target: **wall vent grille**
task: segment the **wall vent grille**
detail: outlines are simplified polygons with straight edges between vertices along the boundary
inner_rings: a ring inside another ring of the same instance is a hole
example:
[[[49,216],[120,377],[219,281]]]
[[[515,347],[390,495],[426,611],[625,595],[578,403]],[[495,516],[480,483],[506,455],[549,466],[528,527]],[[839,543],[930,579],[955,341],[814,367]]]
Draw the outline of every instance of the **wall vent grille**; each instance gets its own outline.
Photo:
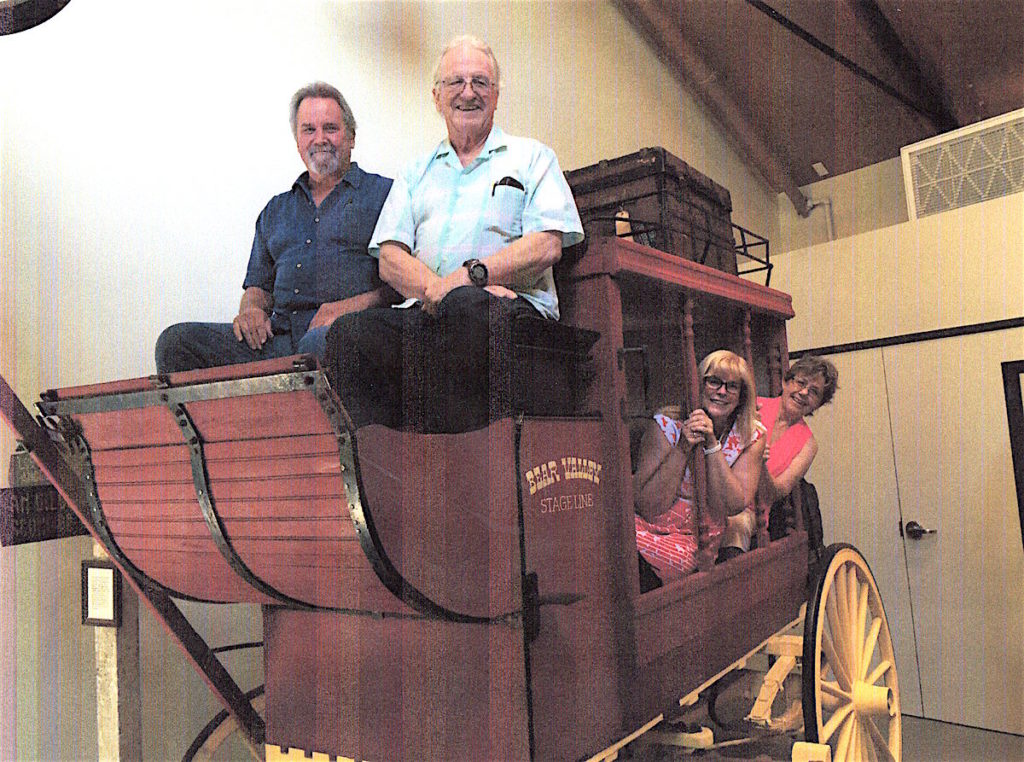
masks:
[[[912,220],[1018,192],[1024,191],[1024,108],[901,148],[901,155],[909,216]]]

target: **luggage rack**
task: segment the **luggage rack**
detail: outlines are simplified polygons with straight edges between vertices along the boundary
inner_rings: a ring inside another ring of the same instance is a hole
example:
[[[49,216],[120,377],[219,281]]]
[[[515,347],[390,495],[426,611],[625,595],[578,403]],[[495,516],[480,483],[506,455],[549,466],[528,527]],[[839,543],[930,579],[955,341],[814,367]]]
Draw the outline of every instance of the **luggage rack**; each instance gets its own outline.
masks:
[[[735,247],[738,258],[738,275],[744,275],[760,272],[765,272],[764,286],[769,286],[773,266],[770,262],[769,245],[769,240],[733,223],[734,237],[737,241]],[[748,264],[752,265],[746,269],[739,269]]]
[[[737,259],[737,276],[761,272],[765,273],[764,285],[769,286],[773,266],[770,262],[769,243],[768,239],[731,222],[734,238],[734,248]],[[692,240],[690,235],[663,223],[630,217],[626,219],[615,216],[597,216],[589,218],[590,222],[620,223],[616,226],[615,235],[652,248],[663,249],[664,234],[666,228]],[[700,264],[707,264],[706,260],[713,241],[709,236],[705,241],[701,252],[693,259]]]

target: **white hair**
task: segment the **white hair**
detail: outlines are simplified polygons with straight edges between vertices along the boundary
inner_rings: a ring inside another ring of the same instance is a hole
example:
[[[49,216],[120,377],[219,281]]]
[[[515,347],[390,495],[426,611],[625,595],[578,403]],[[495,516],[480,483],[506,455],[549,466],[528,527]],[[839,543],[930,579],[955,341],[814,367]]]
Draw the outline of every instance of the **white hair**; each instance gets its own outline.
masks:
[[[500,86],[500,67],[489,45],[479,38],[473,35],[465,34],[453,38],[442,51],[435,67],[432,84],[437,85],[440,81],[440,72],[444,56],[453,49],[463,45],[467,45],[485,54],[489,60],[495,75],[495,87]]]

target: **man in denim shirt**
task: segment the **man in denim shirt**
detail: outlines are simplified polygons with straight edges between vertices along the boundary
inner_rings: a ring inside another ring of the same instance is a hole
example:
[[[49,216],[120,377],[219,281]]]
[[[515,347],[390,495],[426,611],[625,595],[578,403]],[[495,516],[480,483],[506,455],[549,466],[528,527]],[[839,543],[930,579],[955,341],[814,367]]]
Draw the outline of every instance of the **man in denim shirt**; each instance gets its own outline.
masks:
[[[239,311],[232,323],[179,323],[164,330],[156,344],[157,372],[165,373],[254,361],[300,353],[323,354],[327,329],[338,316],[387,303],[390,289],[379,281],[376,260],[368,254],[367,247],[378,216],[392,183],[390,179],[365,172],[350,160],[356,129],[354,115],[338,89],[319,81],[297,91],[291,101],[291,125],[299,153],[308,171],[301,175],[290,190],[271,199],[258,218]]]
[[[510,354],[511,324],[522,318],[558,320],[559,314],[552,269],[564,248],[583,240],[583,230],[573,197],[552,150],[537,141],[504,133],[493,121],[499,94],[500,70],[490,47],[476,37],[465,36],[454,39],[441,54],[432,89],[436,108],[445,120],[447,135],[432,152],[406,167],[396,180],[380,216],[370,246],[370,254],[379,257],[381,278],[407,300],[400,306],[367,310],[338,320],[329,331],[325,360],[348,412],[357,427],[371,423],[426,432],[456,432],[470,430],[509,413],[512,384]]]

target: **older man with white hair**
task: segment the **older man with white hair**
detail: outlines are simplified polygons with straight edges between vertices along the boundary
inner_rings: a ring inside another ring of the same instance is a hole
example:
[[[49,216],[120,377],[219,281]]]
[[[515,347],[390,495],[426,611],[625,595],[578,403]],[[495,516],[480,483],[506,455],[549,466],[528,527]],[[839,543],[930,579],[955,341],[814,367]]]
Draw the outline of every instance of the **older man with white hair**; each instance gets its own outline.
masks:
[[[558,320],[558,303],[552,271],[564,248],[583,240],[582,226],[572,195],[552,150],[535,140],[509,135],[493,124],[500,91],[500,68],[489,46],[474,36],[460,36],[451,41],[440,56],[433,83],[433,100],[447,127],[447,136],[432,152],[408,165],[396,180],[382,210],[370,244],[370,254],[379,257],[380,278],[407,299],[399,306],[372,309],[339,319],[328,333],[326,358],[347,409],[357,426],[373,423],[430,432],[454,432],[479,427],[507,407],[510,366],[508,355],[510,325],[519,315]]]

